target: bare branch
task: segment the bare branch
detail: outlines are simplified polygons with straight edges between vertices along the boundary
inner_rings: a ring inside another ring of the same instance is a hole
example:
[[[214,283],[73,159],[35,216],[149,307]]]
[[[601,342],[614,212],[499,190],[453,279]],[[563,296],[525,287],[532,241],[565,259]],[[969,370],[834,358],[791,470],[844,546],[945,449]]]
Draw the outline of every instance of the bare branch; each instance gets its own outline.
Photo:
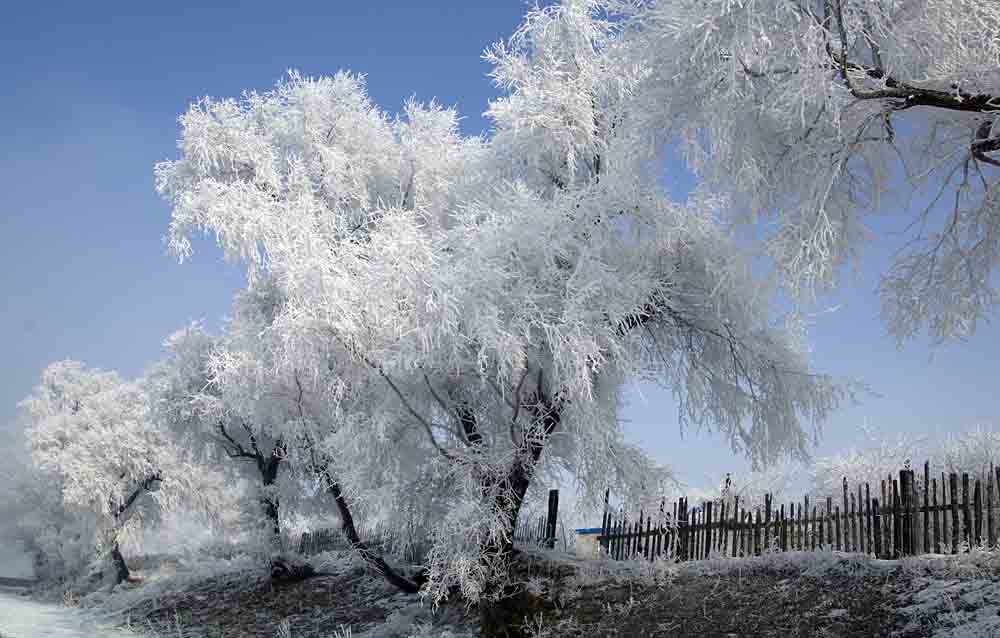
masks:
[[[221,435],[228,444],[228,447],[224,442],[223,449],[230,458],[243,458],[256,459],[257,455],[249,452],[237,441],[229,434],[225,427],[224,423],[220,420],[218,423],[218,428]]]

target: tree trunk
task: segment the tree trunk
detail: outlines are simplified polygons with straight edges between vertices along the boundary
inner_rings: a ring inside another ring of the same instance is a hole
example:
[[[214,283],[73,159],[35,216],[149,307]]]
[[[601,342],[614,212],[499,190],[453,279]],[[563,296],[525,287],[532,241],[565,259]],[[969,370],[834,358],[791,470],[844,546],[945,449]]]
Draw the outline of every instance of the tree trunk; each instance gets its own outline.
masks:
[[[487,544],[483,552],[484,560],[500,566],[498,579],[484,583],[484,595],[498,600],[485,600],[480,605],[481,621],[480,638],[522,638],[528,635],[523,629],[526,619],[530,620],[538,601],[529,600],[529,594],[510,584],[505,576],[511,572],[514,553],[512,532],[515,527],[534,465],[520,462],[514,465],[499,487],[498,493],[513,492],[514,498],[509,501],[501,501],[501,495],[497,497],[497,505],[503,513],[504,522],[509,532],[506,540]]]
[[[130,512],[130,508],[142,493],[152,490],[158,482],[162,481],[162,476],[159,469],[142,480],[124,500],[116,506],[113,498],[111,502],[111,508],[115,519],[116,533]],[[115,586],[129,579],[131,574],[122,554],[117,540],[115,540],[110,553],[111,562],[115,572]]]
[[[115,570],[115,579],[114,584],[117,585],[128,580],[131,574],[122,554],[121,554],[118,542],[114,541],[110,554],[113,569]]]
[[[353,517],[339,485],[332,477],[327,470],[320,470],[328,490],[334,498],[341,516],[342,524],[342,530],[353,548],[357,551],[364,561],[387,580],[391,584],[407,594],[415,594],[419,592],[421,586],[426,579],[411,580],[398,572],[385,562],[383,558],[375,552],[365,543],[360,539],[354,524]]]
[[[513,534],[525,496],[548,439],[562,421],[559,406],[544,394],[539,380],[538,405],[534,410],[536,435],[524,439],[524,451],[517,456],[508,473],[496,486],[484,486],[484,492],[495,494],[495,506],[501,511],[508,534],[506,541],[488,542],[483,551],[484,560],[501,564],[496,580],[484,582],[484,592],[487,596],[499,598],[494,602],[486,600],[481,604],[481,638],[519,638],[527,636],[524,626],[535,614],[545,610],[545,601],[509,584],[509,577],[514,553]],[[514,498],[507,500],[505,494],[512,494]]]
[[[273,486],[276,482],[278,472],[283,458],[277,453],[279,448],[276,446],[270,457],[266,460],[258,457],[258,468],[260,472],[264,489]],[[272,496],[266,496],[260,499],[265,516],[270,523],[272,533],[274,538],[280,540],[281,532],[279,517],[279,500]]]

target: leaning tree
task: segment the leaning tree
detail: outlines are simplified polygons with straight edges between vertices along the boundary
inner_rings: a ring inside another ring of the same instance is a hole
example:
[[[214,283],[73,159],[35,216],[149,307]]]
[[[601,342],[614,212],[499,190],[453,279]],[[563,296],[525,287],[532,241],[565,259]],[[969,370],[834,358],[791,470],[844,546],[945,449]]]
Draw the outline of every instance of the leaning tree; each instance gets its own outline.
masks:
[[[528,488],[543,472],[569,471],[590,501],[597,502],[610,476],[634,494],[643,491],[643,469],[655,470],[642,453],[624,443],[618,419],[621,389],[634,379],[657,380],[676,392],[685,418],[719,429],[736,449],[759,461],[806,452],[811,439],[808,423],[820,421],[844,395],[844,387],[809,371],[799,323],[773,316],[771,291],[752,277],[747,263],[715,222],[720,202],[707,197],[678,206],[663,194],[645,146],[637,145],[630,108],[642,70],[616,67],[617,25],[598,19],[588,2],[571,1],[532,12],[512,39],[488,52],[506,95],[489,106],[495,129],[489,139],[461,137],[454,111],[411,103],[392,121],[370,104],[359,78],[341,72],[333,78],[306,79],[293,74],[271,91],[237,100],[202,100],[182,117],[181,159],[157,166],[159,191],[172,205],[171,245],[182,257],[190,251],[189,234],[198,228],[213,231],[227,257],[246,260],[252,289],[263,276],[281,288],[286,302],[272,324],[285,347],[275,374],[294,369],[338,410],[337,426],[315,445],[336,451],[338,477],[361,499],[372,496],[373,477],[394,488],[377,494],[402,502],[417,477],[426,477],[437,493],[427,503],[444,511],[432,525],[426,594],[438,601],[456,588],[469,600],[490,603],[511,595],[512,532]]]
[[[871,234],[864,224],[888,193],[905,206],[905,242],[881,279],[882,315],[900,343],[925,329],[936,343],[970,334],[997,308],[996,267],[1000,258],[999,156],[1000,68],[1000,3],[973,0],[614,0],[599,4],[618,12],[623,35],[619,65],[637,64],[647,69],[633,109],[645,134],[664,148],[674,144],[705,186],[729,196],[744,220],[755,221],[762,216],[776,223],[761,226],[766,249],[792,291],[806,298],[836,282],[839,266],[856,254]]]

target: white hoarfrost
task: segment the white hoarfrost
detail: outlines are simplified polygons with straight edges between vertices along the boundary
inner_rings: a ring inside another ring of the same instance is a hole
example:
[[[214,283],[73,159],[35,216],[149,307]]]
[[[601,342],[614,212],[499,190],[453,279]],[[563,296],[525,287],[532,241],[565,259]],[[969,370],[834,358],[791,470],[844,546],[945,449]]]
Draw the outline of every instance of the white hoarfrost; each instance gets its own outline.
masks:
[[[977,324],[993,315],[999,300],[994,273],[1000,260],[1000,208],[998,202],[1000,79],[997,62],[1000,52],[1000,3],[973,0],[612,0],[606,4],[622,10],[625,40],[617,67],[640,65],[648,71],[637,91],[634,112],[646,134],[679,144],[680,154],[708,189],[731,196],[735,209],[754,221],[764,215],[764,246],[792,291],[805,297],[836,282],[839,266],[856,255],[870,235],[865,219],[879,211],[883,195],[894,194],[889,204],[909,211],[899,224],[907,241],[881,279],[883,315],[891,332],[902,341],[925,329],[936,342],[972,334]]]
[[[719,430],[736,450],[761,463],[806,451],[814,426],[841,401],[846,388],[810,371],[796,318],[777,320],[770,312],[773,291],[752,276],[748,263],[716,222],[720,201],[699,197],[682,206],[666,199],[629,115],[634,88],[645,72],[614,61],[620,42],[617,24],[601,19],[594,3],[575,0],[531,12],[513,38],[486,54],[506,95],[489,106],[494,129],[489,139],[462,137],[454,110],[408,102],[401,117],[389,118],[369,101],[359,75],[308,78],[292,73],[270,92],[198,102],[182,118],[181,158],[157,166],[157,188],[172,207],[171,246],[181,257],[190,253],[189,233],[212,231],[227,258],[245,261],[252,290],[274,286],[283,301],[259,336],[277,347],[270,365],[253,373],[302,383],[305,396],[321,397],[323,410],[288,422],[289,455],[320,450],[353,503],[382,503],[390,513],[424,525],[431,539],[427,593],[437,600],[455,585],[471,600],[497,597],[504,589],[513,526],[528,488],[538,477],[569,473],[589,502],[598,504],[609,481],[635,500],[666,474],[623,440],[618,415],[622,386],[641,377],[668,385],[682,404],[682,418]]]

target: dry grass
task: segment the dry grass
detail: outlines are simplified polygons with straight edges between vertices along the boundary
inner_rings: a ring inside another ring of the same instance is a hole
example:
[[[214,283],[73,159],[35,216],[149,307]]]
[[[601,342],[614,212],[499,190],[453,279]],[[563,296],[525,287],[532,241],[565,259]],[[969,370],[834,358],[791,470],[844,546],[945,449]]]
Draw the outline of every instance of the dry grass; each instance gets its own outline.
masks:
[[[576,560],[555,554],[524,553],[515,566],[524,604],[511,610],[527,635],[536,638],[628,637],[781,638],[850,638],[989,635],[953,633],[954,612],[949,606],[921,604],[920,591],[952,579],[968,584],[962,595],[1000,575],[996,564],[971,565],[970,558],[910,561],[883,561],[822,551],[815,554],[780,554],[745,560],[713,560],[681,565]],[[131,626],[163,638],[217,638],[256,637],[329,638],[350,629],[353,638],[440,638],[444,636],[472,636],[478,633],[479,615],[458,603],[433,612],[416,597],[401,595],[346,554],[321,569],[332,574],[274,588],[263,569],[245,569],[193,579],[189,576],[151,586],[149,582],[111,597],[127,603]],[[1000,604],[1000,593],[983,597],[983,608]],[[101,607],[113,608],[109,599]]]

